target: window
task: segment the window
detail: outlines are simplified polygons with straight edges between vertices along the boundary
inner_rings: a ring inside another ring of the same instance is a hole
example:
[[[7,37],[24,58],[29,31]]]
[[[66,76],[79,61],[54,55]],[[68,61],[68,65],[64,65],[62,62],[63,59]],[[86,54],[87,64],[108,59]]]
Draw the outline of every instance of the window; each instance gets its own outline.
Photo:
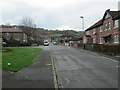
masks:
[[[93,39],[93,43],[95,44],[96,43],[96,39],[94,37]]]
[[[100,39],[99,43],[102,44],[103,44],[104,40],[101,36],[100,38],[99,41]]]
[[[114,22],[114,28],[118,28],[119,24],[118,26],[118,22],[120,21],[116,20]]]
[[[100,32],[104,31],[103,30],[103,26],[100,26]]]
[[[108,30],[112,29],[111,28],[111,22],[108,22]]]
[[[107,30],[107,22],[105,25],[105,30]]]
[[[117,34],[115,35],[114,36],[114,43],[119,43],[119,35]]]
[[[93,34],[97,33],[96,32],[96,29],[93,29]]]
[[[105,30],[110,30],[111,28],[111,22],[109,22],[105,24]]]

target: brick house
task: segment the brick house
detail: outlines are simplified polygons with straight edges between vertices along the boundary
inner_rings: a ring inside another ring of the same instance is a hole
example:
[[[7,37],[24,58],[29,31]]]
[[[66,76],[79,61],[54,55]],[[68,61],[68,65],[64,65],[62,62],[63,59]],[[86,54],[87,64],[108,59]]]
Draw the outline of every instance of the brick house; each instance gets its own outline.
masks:
[[[72,37],[73,36],[67,35],[62,35],[64,36],[60,36],[58,39],[59,42],[63,41],[61,42],[63,43],[68,43],[70,39],[71,41]]]
[[[12,27],[14,28],[0,28],[0,32],[2,33],[2,38],[6,39],[7,40],[12,40],[12,39],[20,41],[27,41],[27,36],[21,29],[17,27]]]
[[[85,36],[83,38],[83,42],[87,44],[89,43],[94,44],[109,44],[111,45],[116,44],[120,44],[120,11],[110,11],[110,9],[108,9],[104,14],[103,18],[93,25],[87,29],[85,31]]]

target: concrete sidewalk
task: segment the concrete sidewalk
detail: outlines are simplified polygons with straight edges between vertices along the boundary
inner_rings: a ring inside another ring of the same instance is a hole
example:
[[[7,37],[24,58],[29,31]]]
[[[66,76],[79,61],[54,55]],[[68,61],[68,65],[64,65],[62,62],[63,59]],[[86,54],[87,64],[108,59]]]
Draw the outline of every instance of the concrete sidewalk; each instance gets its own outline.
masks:
[[[34,64],[26,68],[25,68],[19,72],[17,73],[11,73],[7,71],[3,70],[2,75],[2,88],[54,88],[53,72],[52,70],[51,59],[51,55],[49,51],[42,51],[38,58],[36,59]]]

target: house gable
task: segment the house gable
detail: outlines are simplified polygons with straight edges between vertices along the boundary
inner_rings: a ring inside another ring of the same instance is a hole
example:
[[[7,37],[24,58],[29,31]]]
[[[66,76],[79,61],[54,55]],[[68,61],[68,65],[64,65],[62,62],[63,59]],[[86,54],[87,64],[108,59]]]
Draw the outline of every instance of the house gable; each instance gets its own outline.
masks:
[[[110,18],[113,20],[120,18],[120,11],[110,11],[110,9],[106,10],[106,11],[102,19],[102,21],[103,21]]]
[[[105,17],[105,19],[107,19],[111,18],[111,16],[108,12]]]

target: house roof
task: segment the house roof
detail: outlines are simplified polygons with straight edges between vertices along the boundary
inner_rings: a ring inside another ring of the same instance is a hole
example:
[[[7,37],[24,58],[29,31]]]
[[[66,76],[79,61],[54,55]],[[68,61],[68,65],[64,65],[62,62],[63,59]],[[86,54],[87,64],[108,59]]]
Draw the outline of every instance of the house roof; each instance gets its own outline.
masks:
[[[19,28],[15,27],[13,28],[0,28],[0,32],[10,32],[8,33],[12,32],[10,33],[20,32],[18,33],[24,32]]]
[[[109,13],[113,20],[120,19],[120,11],[110,11],[110,9],[106,10],[106,11],[103,17],[103,18],[96,23],[91,26],[87,29],[84,31],[88,31],[101,25],[102,25],[104,20],[105,20],[105,15],[106,17],[107,13]]]
[[[105,18],[105,17],[107,14],[108,13],[109,13],[113,20],[118,19],[120,18],[120,11],[110,11],[110,9],[106,10],[106,11],[103,17],[103,22]]]
[[[99,21],[84,31],[87,31],[94,28],[99,26],[102,25],[102,20],[99,20]]]

